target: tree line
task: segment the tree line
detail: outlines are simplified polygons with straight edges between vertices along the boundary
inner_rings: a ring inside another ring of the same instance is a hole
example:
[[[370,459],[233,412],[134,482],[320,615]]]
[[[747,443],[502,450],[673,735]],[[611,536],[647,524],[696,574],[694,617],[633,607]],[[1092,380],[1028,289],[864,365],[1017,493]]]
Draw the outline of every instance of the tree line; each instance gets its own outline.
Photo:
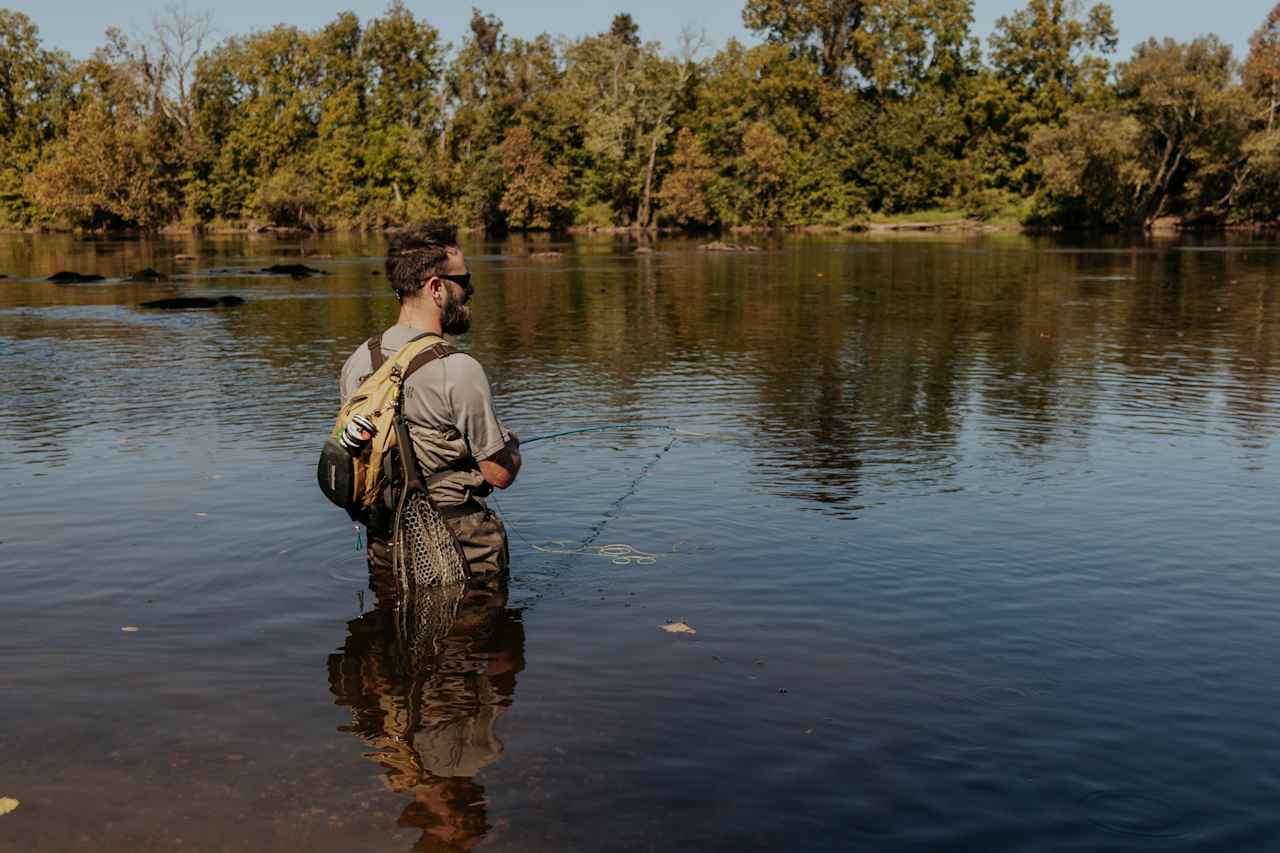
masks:
[[[1261,23],[1242,62],[1219,38],[1146,40],[1121,60],[1110,7],[1067,0],[1035,0],[999,21],[984,45],[974,34],[971,0],[746,0],[743,22],[764,40],[755,47],[731,40],[716,52],[688,33],[673,50],[643,39],[634,18],[620,13],[606,32],[580,39],[513,37],[496,17],[475,11],[462,43],[450,46],[432,25],[395,0],[381,16],[364,22],[346,12],[314,32],[287,25],[214,42],[208,18],[170,9],[141,37],[108,29],[103,46],[81,62],[42,45],[36,26],[23,14],[0,8],[0,224],[10,227],[65,225],[96,229],[260,223],[298,228],[380,228],[433,215],[485,230],[620,227],[848,226],[875,217],[940,208],[1036,226],[1142,228],[1168,216],[1190,225],[1270,224],[1280,219],[1280,5]]]

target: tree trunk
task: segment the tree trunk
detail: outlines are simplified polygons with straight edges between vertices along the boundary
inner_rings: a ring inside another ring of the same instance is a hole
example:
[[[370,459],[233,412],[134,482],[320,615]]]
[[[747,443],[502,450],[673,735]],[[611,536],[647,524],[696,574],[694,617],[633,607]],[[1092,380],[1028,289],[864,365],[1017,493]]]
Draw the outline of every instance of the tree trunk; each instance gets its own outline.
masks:
[[[646,229],[650,226],[651,212],[652,185],[656,161],[656,155],[660,134],[660,127],[654,130],[647,164],[643,194],[639,214],[639,225],[641,229]]]

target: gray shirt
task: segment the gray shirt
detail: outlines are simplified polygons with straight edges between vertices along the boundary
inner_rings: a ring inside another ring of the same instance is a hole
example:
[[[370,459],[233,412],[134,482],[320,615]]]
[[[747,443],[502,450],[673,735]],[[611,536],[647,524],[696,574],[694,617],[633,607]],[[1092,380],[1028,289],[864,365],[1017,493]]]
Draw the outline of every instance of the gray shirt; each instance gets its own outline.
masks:
[[[481,365],[470,355],[460,352],[433,361],[413,373],[407,381],[404,394],[404,413],[412,434],[419,461],[427,475],[448,468],[471,468],[477,478],[476,461],[490,458],[502,450],[511,436],[497,416],[489,383]],[[344,403],[372,371],[372,360],[367,345],[362,343],[345,362],[340,377],[340,393]],[[432,487],[433,498],[443,505],[458,503],[469,492],[486,492],[483,482],[471,482],[463,478],[451,484],[441,483],[440,494]],[[407,324],[398,324],[383,332],[382,351],[388,359],[422,331]]]

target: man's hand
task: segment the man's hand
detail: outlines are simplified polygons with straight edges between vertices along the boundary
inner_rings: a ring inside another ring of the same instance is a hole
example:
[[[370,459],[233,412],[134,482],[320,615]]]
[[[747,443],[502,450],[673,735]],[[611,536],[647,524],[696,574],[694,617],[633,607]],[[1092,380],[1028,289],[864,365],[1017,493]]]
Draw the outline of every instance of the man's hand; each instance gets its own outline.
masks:
[[[517,433],[511,432],[510,437],[503,449],[488,459],[479,460],[478,464],[481,472],[487,482],[497,489],[506,489],[514,482],[521,467],[522,462],[519,450],[519,439]]]

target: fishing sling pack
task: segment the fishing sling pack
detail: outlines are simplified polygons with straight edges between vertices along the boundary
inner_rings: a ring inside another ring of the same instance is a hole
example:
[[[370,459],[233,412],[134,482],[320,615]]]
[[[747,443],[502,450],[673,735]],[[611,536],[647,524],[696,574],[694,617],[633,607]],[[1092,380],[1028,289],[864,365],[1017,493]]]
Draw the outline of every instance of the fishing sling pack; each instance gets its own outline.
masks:
[[[381,333],[367,342],[374,371],[366,377],[341,408],[332,432],[321,450],[317,471],[318,485],[329,500],[355,517],[375,502],[392,476],[388,463],[391,451],[397,449],[409,434],[402,413],[404,384],[414,372],[435,360],[459,352],[436,335],[424,334],[408,342],[389,359],[382,355]],[[358,453],[353,454],[341,441],[355,416],[372,425],[372,436]],[[402,458],[413,459],[412,445],[399,451]],[[422,488],[419,481],[411,485]]]

